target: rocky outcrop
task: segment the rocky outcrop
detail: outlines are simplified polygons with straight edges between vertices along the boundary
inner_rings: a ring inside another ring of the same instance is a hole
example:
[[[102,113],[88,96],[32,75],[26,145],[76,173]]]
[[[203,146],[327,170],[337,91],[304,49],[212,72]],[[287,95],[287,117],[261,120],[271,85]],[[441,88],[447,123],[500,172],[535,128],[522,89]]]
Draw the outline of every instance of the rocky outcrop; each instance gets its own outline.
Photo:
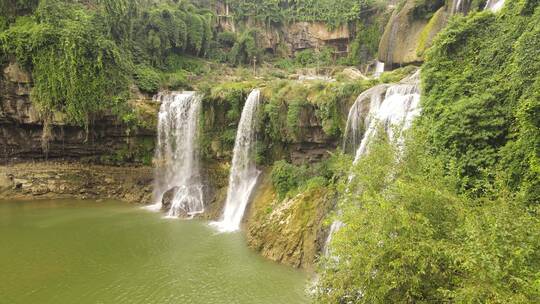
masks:
[[[274,52],[278,49],[278,46],[285,47],[291,56],[296,51],[307,49],[317,49],[326,46],[330,46],[341,52],[347,52],[349,41],[352,37],[348,25],[343,25],[331,30],[324,22],[295,22],[284,24],[265,24],[248,17],[247,20],[235,21],[228,5],[223,1],[217,1],[215,5],[215,10],[217,15],[218,25],[221,30],[235,32],[240,31],[244,28],[258,28],[262,34],[259,42],[262,48]]]
[[[310,269],[314,267],[317,255],[323,250],[325,233],[323,222],[333,203],[334,196],[331,192],[323,188],[310,189],[293,197],[282,200],[278,200],[267,173],[263,179],[256,193],[248,214],[246,224],[248,245],[258,251],[264,256],[272,260],[299,268]]]
[[[161,201],[162,209],[163,211],[169,210],[175,195],[178,189],[178,187],[173,187],[164,193]]]
[[[94,120],[87,130],[83,127],[69,123],[63,113],[54,112],[51,119],[51,135],[47,143],[48,151],[43,150],[43,119],[30,100],[31,84],[31,76],[15,63],[11,63],[2,69],[3,73],[0,78],[0,159],[13,161],[14,160],[69,158],[93,158],[98,161],[113,161],[120,158],[124,161],[142,162],[142,158],[151,158],[153,147],[154,129],[130,128],[111,113],[104,113]]]
[[[276,52],[280,46],[283,50],[283,46],[289,55],[293,55],[295,52],[307,49],[320,49],[324,47],[332,47],[338,52],[346,53],[348,50],[348,45],[351,38],[351,34],[347,26],[341,26],[335,29],[329,29],[327,25],[321,22],[296,22],[288,24],[276,26],[266,26],[248,19],[247,23],[250,28],[259,28],[262,34],[259,38],[259,42],[262,48],[272,52]]]
[[[419,63],[423,61],[424,52],[431,44],[434,37],[446,24],[450,16],[455,12],[454,4],[451,0],[448,6],[444,6],[436,7],[430,18],[425,18],[425,16],[415,16],[415,12],[417,1],[413,0],[407,0],[402,7],[398,7],[394,12],[385,28],[384,33],[379,44],[378,59],[386,64],[385,69],[391,69],[397,66]]]
[[[340,51],[348,51],[348,43],[351,35],[347,26],[341,26],[335,29],[330,30],[326,24],[319,22],[296,22],[284,27],[283,29],[285,41],[291,48],[294,51],[305,49],[320,48],[324,46],[333,46]]]
[[[0,194],[3,199],[19,199],[66,198],[97,199],[110,198],[138,204],[143,204],[151,202],[153,174],[151,166],[127,167],[82,164],[78,162],[29,162],[10,165],[0,165]]]
[[[319,162],[329,156],[329,151],[334,151],[337,147],[339,142],[337,138],[330,136],[324,132],[322,122],[317,116],[315,106],[311,104],[305,104],[300,112],[298,119],[298,131],[293,142],[287,145],[288,159],[290,159],[293,164],[303,164]]]

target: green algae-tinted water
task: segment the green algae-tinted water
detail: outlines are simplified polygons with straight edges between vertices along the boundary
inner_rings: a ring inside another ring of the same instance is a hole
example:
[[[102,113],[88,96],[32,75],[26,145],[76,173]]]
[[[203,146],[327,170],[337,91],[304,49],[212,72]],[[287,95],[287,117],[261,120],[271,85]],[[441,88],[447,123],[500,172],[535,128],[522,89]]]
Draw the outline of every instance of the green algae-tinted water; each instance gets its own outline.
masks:
[[[299,271],[267,261],[247,248],[242,234],[218,234],[203,221],[166,220],[159,214],[114,202],[39,201],[35,202],[0,202],[0,303],[55,303],[202,303],[206,304],[223,303],[308,303],[305,294],[306,275]]]

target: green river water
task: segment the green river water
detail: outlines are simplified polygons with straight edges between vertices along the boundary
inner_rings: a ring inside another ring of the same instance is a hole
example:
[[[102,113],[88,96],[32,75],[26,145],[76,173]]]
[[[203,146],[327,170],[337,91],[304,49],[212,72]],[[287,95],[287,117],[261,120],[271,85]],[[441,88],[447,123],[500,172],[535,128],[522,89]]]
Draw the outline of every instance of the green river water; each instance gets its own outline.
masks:
[[[252,304],[275,303],[308,303],[305,291],[307,277],[305,273],[266,260],[247,248],[242,234],[217,234],[206,222],[163,219],[161,214],[149,212],[136,207],[116,202],[64,201],[0,202],[0,303],[58,304],[69,303],[202,303],[206,304],[229,303],[248,303]]]

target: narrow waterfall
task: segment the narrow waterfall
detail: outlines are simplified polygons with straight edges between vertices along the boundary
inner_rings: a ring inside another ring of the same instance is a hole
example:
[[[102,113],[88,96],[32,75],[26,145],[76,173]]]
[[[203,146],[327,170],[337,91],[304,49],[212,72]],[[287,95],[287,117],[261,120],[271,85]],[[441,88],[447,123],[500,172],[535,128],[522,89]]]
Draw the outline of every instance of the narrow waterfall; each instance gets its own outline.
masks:
[[[489,10],[493,12],[498,12],[504,6],[505,0],[488,0],[485,5],[484,10]]]
[[[453,11],[456,12],[461,12],[462,6],[462,0],[457,0],[455,7]]]
[[[255,136],[255,121],[256,115],[260,101],[260,91],[255,89],[249,95],[244,106],[237,132],[236,137],[231,170],[229,178],[229,184],[226,202],[224,212],[221,221],[212,223],[215,226],[222,232],[230,232],[238,230],[250,198],[252,192],[257,182],[260,171],[257,170],[254,156],[256,139]]]
[[[201,106],[201,98],[196,92],[168,92],[159,94],[154,98],[161,103],[158,119],[158,130],[157,145],[154,158],[155,166],[154,205],[149,207],[156,210],[168,208],[167,217],[191,216],[204,212],[202,185],[200,178],[197,145],[197,131]]]
[[[339,220],[334,220],[336,221],[333,221],[330,227],[330,229],[323,248],[323,252],[325,256],[330,256],[330,244],[332,240],[332,238],[335,232],[337,232],[344,224],[343,222]]]
[[[420,111],[419,100],[420,102],[420,71],[418,71],[397,84],[389,85],[378,85],[360,94],[354,104],[349,111],[346,130],[344,136],[344,141],[343,148],[345,152],[356,151],[355,156],[354,163],[357,163],[368,150],[370,141],[376,133],[381,127],[391,140],[396,138],[399,151],[403,146],[403,132],[410,127],[415,117],[419,115]],[[345,224],[339,220],[335,220],[332,224],[327,238],[325,243],[324,254],[328,256],[330,252],[330,246],[332,239],[334,233]],[[351,173],[349,181],[354,177]]]
[[[385,67],[385,63],[377,60],[376,63],[374,75],[375,78],[379,78],[380,76],[384,71]]]
[[[458,13],[465,13],[467,3],[464,3],[463,0],[452,0],[451,4],[450,2],[451,8],[450,12],[453,16],[454,15]]]

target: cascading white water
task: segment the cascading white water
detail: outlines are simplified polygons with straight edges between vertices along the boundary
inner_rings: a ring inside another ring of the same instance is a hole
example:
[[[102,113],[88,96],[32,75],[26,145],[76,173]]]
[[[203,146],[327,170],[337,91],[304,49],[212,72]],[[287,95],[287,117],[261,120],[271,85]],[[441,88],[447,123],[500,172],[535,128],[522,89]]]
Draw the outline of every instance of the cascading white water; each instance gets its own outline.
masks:
[[[403,132],[410,127],[415,117],[419,115],[420,111],[419,101],[420,103],[420,71],[418,71],[398,84],[390,85],[378,85],[362,93],[357,99],[349,112],[346,130],[344,137],[344,150],[348,152],[350,147],[356,147],[354,163],[357,163],[368,150],[370,141],[376,133],[381,127],[391,140],[397,139],[398,149],[401,150],[403,143]],[[336,219],[332,224],[329,234],[325,243],[325,247],[324,251],[325,255],[329,255],[329,247],[334,233],[345,224]],[[349,181],[353,179],[354,175],[350,174]],[[380,97],[384,94],[384,98]]]
[[[231,170],[229,178],[229,184],[226,202],[224,212],[221,221],[212,223],[215,226],[222,232],[230,232],[238,230],[250,198],[252,192],[257,182],[260,171],[257,170],[254,156],[256,139],[255,122],[256,115],[260,101],[260,91],[255,89],[249,95],[244,106],[237,132],[236,137]]]
[[[355,102],[349,111],[344,135],[343,146],[343,151],[351,153],[355,153],[359,146],[365,133],[369,126],[371,119],[375,114],[375,112],[383,101],[388,85],[386,84],[382,84],[373,87],[361,93],[357,98]]]
[[[402,132],[411,126],[412,121],[420,112],[419,103],[420,99],[419,78],[419,71],[397,84],[388,86],[383,100],[376,98],[371,98],[370,102],[369,117],[365,120],[368,121],[368,126],[363,136],[355,155],[355,164],[366,153],[371,140],[380,126],[382,126],[390,139],[397,139],[400,147],[402,144]],[[397,134],[393,133],[397,130]]]
[[[344,226],[344,224],[343,222],[339,220],[334,220],[336,221],[333,221],[330,227],[329,233],[327,238],[325,242],[323,250],[324,250],[324,254],[325,256],[329,256],[330,254],[330,244],[332,240],[332,238],[335,232],[336,232]]]
[[[456,3],[456,5],[454,9],[454,11],[460,11],[462,9],[461,4],[462,4],[462,0],[458,0]]]
[[[466,1],[465,3],[464,0],[463,0],[452,0],[451,3],[451,12],[450,10],[451,15],[454,15],[458,13],[466,13],[466,9],[467,3],[468,0],[465,0]]]
[[[375,78],[379,78],[380,76],[384,71],[385,67],[385,63],[377,60],[376,63],[374,76]]]
[[[488,0],[485,5],[484,10],[489,10],[493,12],[498,12],[504,6],[505,0]]]
[[[155,181],[153,197],[155,204],[148,208],[158,210],[162,209],[162,201],[165,193],[173,190],[167,217],[190,216],[204,212],[203,193],[201,184],[197,151],[197,131],[201,106],[201,98],[196,92],[167,92],[158,94],[155,99],[161,103],[158,119],[158,133],[157,144],[154,161],[155,165]]]

